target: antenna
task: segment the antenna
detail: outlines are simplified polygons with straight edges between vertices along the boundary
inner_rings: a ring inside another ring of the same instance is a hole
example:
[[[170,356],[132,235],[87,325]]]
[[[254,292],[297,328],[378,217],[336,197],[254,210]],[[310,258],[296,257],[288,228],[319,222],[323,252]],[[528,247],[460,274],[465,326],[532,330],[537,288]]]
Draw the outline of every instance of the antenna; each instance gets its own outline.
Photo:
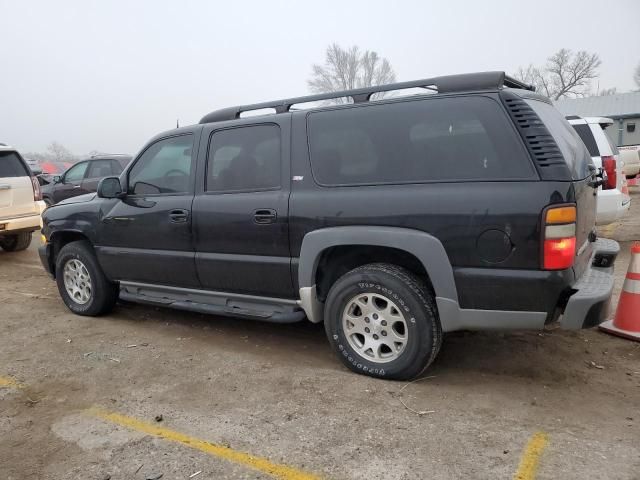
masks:
[[[176,128],[179,128],[179,119],[176,119]]]

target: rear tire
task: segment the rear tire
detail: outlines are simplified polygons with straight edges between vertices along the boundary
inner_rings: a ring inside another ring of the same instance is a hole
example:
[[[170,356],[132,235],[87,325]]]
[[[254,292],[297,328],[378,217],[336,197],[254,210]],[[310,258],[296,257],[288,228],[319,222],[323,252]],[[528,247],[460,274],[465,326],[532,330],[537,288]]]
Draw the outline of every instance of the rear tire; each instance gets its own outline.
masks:
[[[56,257],[56,281],[60,295],[67,307],[75,314],[86,316],[98,316],[107,313],[112,310],[117,301],[119,290],[118,285],[109,281],[104,274],[90,244],[85,241],[75,241],[64,246]]]
[[[434,300],[424,281],[404,268],[389,264],[369,264],[350,271],[339,279],[330,289],[325,305],[325,328],[329,341],[343,363],[354,372],[380,378],[404,380],[416,377],[430,365],[439,351],[442,341],[442,332]]]
[[[8,252],[20,251],[26,249],[30,246],[32,238],[32,232],[24,232],[13,235],[5,236],[2,238],[0,238],[0,247],[4,250]]]

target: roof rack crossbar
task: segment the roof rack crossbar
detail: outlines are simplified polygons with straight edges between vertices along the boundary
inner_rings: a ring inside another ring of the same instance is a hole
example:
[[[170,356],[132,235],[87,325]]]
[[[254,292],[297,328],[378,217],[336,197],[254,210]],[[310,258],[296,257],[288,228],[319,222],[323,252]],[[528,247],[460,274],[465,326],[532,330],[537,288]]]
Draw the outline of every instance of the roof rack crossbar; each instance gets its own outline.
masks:
[[[535,91],[534,87],[521,82],[508,76],[503,72],[496,71],[434,77],[430,79],[426,79],[388,84],[370,87],[333,92],[312,95],[226,108],[209,113],[200,120],[200,124],[237,119],[242,112],[265,109],[275,109],[276,113],[287,113],[293,105],[298,104],[322,101],[345,97],[349,97],[356,103],[368,102],[374,94],[413,88],[423,88],[441,93],[448,93],[462,91],[466,91],[500,89],[504,87],[525,89]]]

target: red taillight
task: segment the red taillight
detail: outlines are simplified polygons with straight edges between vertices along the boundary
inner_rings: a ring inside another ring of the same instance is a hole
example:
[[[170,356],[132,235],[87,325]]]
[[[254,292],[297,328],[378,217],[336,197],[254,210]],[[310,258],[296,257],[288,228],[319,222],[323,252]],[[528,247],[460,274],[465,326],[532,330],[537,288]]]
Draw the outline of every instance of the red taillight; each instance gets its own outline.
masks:
[[[607,175],[607,179],[603,185],[603,189],[612,189],[616,188],[617,180],[617,168],[615,157],[611,156],[602,156],[602,166]]]
[[[573,264],[575,253],[576,237],[568,237],[570,238],[554,239],[548,239],[544,240],[544,269],[549,270],[559,270],[571,267]]]
[[[546,270],[559,270],[570,268],[573,264],[575,256],[576,240],[576,228],[577,210],[574,205],[565,205],[563,206],[553,207],[549,208],[544,212],[542,221],[543,245],[543,250],[542,267]]]
[[[33,188],[34,196],[34,201],[38,201],[42,200],[42,196],[40,186],[38,180],[35,176],[30,176]]]

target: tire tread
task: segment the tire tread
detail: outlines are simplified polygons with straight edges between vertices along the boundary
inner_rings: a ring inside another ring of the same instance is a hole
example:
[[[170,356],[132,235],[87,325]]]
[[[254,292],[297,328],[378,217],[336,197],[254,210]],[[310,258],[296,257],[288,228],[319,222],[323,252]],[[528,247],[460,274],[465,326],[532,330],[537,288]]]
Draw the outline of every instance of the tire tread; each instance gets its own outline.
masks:
[[[78,240],[67,244],[61,249],[56,258],[56,280],[60,294],[66,306],[75,314],[86,316],[99,316],[107,313],[111,311],[117,302],[119,290],[118,285],[109,281],[104,274],[98,262],[92,247],[88,241],[82,240]],[[64,258],[70,255],[74,255],[80,259],[88,269],[91,277],[94,297],[88,308],[80,307],[68,298],[64,284],[62,273]]]
[[[423,347],[424,354],[418,355],[421,368],[417,371],[411,371],[408,369],[407,374],[397,374],[392,378],[401,379],[413,378],[420,375],[432,364],[440,350],[442,343],[443,335],[434,298],[426,282],[410,271],[398,265],[386,263],[370,263],[355,268],[348,272],[335,282],[330,291],[327,297],[327,301],[332,298],[332,294],[331,290],[343,279],[348,276],[355,275],[360,275],[372,272],[379,272],[393,277],[409,290],[418,298],[424,314],[432,319],[431,324],[431,334],[432,344]],[[425,355],[428,355],[427,361],[421,360]],[[330,334],[328,328],[326,333]]]

